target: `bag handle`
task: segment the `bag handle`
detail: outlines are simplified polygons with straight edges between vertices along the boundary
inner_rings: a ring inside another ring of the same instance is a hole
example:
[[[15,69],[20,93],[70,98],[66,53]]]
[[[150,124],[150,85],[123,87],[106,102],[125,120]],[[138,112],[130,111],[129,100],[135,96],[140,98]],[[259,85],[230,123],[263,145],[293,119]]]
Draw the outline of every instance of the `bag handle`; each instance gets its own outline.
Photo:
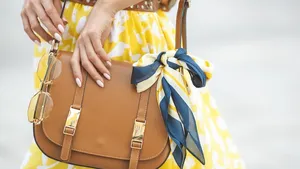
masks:
[[[176,21],[176,29],[175,44],[175,48],[177,49],[181,47],[185,48],[187,51],[187,31],[186,24],[187,10],[190,6],[191,0],[180,0],[178,6]]]

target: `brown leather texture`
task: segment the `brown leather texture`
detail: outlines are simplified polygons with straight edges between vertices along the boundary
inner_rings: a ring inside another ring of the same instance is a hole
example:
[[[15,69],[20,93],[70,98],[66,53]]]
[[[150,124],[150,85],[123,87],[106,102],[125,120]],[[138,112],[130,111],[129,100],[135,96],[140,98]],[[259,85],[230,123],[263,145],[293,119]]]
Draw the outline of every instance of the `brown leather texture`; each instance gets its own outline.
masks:
[[[187,10],[189,6],[190,5],[188,0],[180,0],[178,6],[178,8],[176,20],[176,27],[175,44],[175,48],[177,49],[181,47],[182,47],[187,50],[187,27],[186,23],[187,15]]]
[[[158,11],[156,10],[160,9],[164,11],[169,11],[175,4],[177,0],[145,0],[124,9],[125,10],[133,10],[138,11],[153,12]],[[97,1],[98,0],[70,0],[70,1],[86,5],[93,6],[94,6]]]
[[[49,92],[54,104],[50,116],[39,125],[34,125],[34,136],[37,144],[44,154],[59,161],[63,161],[61,157],[66,160],[64,162],[82,166],[106,169],[128,169],[131,155],[131,142],[134,122],[137,117],[141,96],[136,92],[136,88],[130,82],[132,70],[132,65],[128,63],[115,61],[112,62],[113,66],[110,70],[112,79],[106,82],[105,88],[100,88],[88,75],[85,85],[83,98],[81,108],[81,112],[75,135],[71,139],[70,136],[64,137],[63,131],[70,107],[73,103],[75,93],[77,87],[73,77],[70,65],[70,59],[73,53],[60,51],[57,57],[62,63],[62,72],[58,78],[54,80]],[[168,136],[156,99],[156,83],[151,89],[147,102],[146,111],[146,125],[143,146],[138,155],[139,157],[137,169],[150,169],[157,168],[164,163],[168,156],[170,151]],[[70,147],[70,152],[66,151],[62,153],[62,146],[64,143],[66,147]]]

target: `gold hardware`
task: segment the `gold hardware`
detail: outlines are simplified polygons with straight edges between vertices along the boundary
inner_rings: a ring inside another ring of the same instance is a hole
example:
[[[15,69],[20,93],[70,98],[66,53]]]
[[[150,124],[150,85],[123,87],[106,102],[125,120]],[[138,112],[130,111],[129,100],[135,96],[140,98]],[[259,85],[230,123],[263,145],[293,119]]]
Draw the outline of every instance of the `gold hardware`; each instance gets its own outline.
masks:
[[[56,54],[58,50],[59,46],[59,41],[53,39],[53,40],[50,41],[51,46],[50,51],[50,53],[55,53]]]
[[[63,134],[68,135],[74,136],[76,129],[77,125],[80,115],[81,109],[76,109],[71,106],[69,112],[64,128]],[[69,131],[71,130],[71,132],[67,132]]]
[[[63,134],[66,135],[74,136],[75,134],[76,128],[67,126],[65,126],[64,129]],[[71,132],[68,132],[68,130],[71,130]]]
[[[146,123],[146,121],[144,122],[140,122],[136,120],[135,119],[134,129],[131,142],[131,148],[140,149],[142,149],[144,135]],[[134,146],[134,143],[139,143],[139,147]]]

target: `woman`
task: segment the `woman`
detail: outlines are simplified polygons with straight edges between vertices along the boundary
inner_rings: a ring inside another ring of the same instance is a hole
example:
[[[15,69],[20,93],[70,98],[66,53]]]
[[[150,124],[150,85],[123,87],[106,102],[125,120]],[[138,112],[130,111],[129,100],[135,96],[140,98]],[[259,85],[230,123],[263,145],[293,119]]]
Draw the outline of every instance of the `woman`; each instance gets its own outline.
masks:
[[[71,60],[74,79],[78,86],[81,86],[82,78],[80,67],[84,68],[101,88],[105,86],[105,81],[112,79],[108,67],[112,66],[111,59],[127,62],[136,62],[143,54],[150,53],[157,53],[161,51],[170,50],[174,49],[174,28],[164,12],[161,10],[154,12],[143,12],[124,9],[141,1],[142,0],[98,0],[93,7],[74,2],[68,2],[64,14],[63,19],[60,19],[61,4],[60,0],[25,0],[24,7],[21,14],[23,22],[24,29],[32,41],[36,43],[34,55],[37,60],[46,53],[48,45],[47,44],[53,37],[61,42],[59,48],[66,51],[70,51],[74,52]],[[206,162],[205,167],[188,152],[184,167],[186,169],[241,169],[245,166],[232,142],[231,137],[223,121],[220,117],[214,102],[206,88],[192,90],[193,95],[196,96],[195,114],[199,135],[204,151]],[[75,166],[56,161],[45,156],[39,149],[34,142],[30,148],[25,158],[21,168],[26,169],[44,168],[59,169],[83,169],[84,167]],[[174,169],[178,167],[171,153],[160,169]],[[35,87],[39,87],[39,81],[36,74],[35,81]],[[44,27],[40,26],[42,23]]]

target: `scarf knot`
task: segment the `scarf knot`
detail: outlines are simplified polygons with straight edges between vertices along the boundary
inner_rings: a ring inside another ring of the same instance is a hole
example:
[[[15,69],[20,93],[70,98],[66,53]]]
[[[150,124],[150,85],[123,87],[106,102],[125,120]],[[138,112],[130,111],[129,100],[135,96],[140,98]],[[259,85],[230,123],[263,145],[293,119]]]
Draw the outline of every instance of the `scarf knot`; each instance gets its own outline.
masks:
[[[196,124],[192,109],[192,104],[189,97],[189,84],[193,84],[196,88],[205,87],[207,79],[211,77],[210,65],[207,61],[202,62],[189,56],[184,48],[180,48],[175,51],[173,50],[159,53],[158,55],[152,54],[146,54],[139,59],[133,66],[133,69],[131,83],[136,85],[137,89],[137,92],[142,92],[150,88],[153,84],[157,82],[157,101],[161,111],[166,127],[169,136],[172,140],[171,150],[174,158],[177,164],[180,168],[183,168],[187,150],[197,159],[203,164],[205,164],[204,154],[201,146]],[[201,66],[207,72],[205,72],[199,67]]]

